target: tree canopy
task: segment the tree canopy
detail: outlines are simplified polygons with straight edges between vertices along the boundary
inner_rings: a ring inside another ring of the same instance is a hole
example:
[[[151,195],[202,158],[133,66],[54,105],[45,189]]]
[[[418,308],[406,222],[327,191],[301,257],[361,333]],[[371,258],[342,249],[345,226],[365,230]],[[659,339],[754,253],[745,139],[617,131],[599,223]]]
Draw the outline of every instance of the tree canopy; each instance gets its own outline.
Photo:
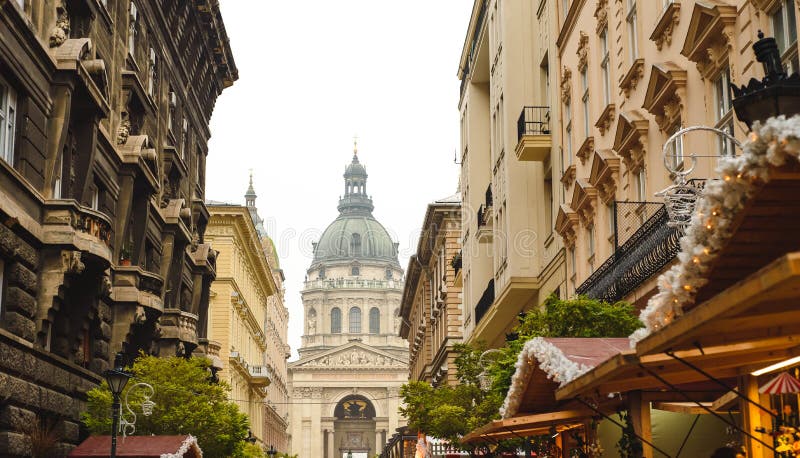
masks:
[[[151,400],[156,403],[151,416],[142,415],[141,404],[144,399],[142,390],[132,390],[129,399],[131,408],[136,414],[135,435],[177,435],[190,434],[197,438],[199,445],[206,456],[248,456],[244,451],[249,428],[247,416],[239,411],[237,405],[227,399],[229,388],[224,382],[213,384],[209,382],[208,360],[201,358],[161,358],[150,356],[140,356],[129,369],[133,376],[122,395],[123,403],[127,392],[137,383],[143,382],[151,385],[156,390]],[[111,434],[111,413],[112,395],[105,381],[101,385],[88,392],[88,411],[82,414],[82,420],[92,434]],[[123,404],[123,414],[130,416]]]
[[[551,294],[540,309],[532,310],[520,317],[520,323],[516,326],[503,347],[493,354],[491,361],[479,361],[486,348],[483,343],[459,344],[454,348],[459,354],[455,361],[458,385],[434,387],[425,382],[411,381],[400,390],[405,404],[401,411],[406,416],[410,427],[461,446],[465,451],[474,451],[474,447],[461,444],[460,440],[464,435],[498,417],[498,411],[508,391],[519,353],[527,341],[536,337],[626,337],[642,325],[635,316],[635,309],[626,302],[609,303],[582,297],[566,300]],[[480,377],[488,377],[491,384],[487,390],[481,389]],[[513,451],[516,447],[516,440],[499,446]]]

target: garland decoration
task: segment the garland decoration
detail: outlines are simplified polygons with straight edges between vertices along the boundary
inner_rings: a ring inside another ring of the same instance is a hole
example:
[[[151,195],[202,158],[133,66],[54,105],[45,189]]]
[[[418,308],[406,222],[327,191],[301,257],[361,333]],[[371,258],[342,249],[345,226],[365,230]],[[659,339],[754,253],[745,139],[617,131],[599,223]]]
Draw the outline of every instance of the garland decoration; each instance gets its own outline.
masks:
[[[784,116],[769,119],[762,124],[756,121],[739,157],[720,157],[717,171],[722,178],[708,181],[684,235],[680,240],[681,250],[677,257],[679,261],[657,279],[658,291],[648,302],[639,317],[645,327],[634,332],[630,337],[632,348],[639,341],[673,321],[682,314],[684,308],[693,303],[697,291],[705,285],[709,268],[731,236],[733,221],[757,188],[770,180],[770,168],[783,166],[789,157],[800,159],[800,114],[788,119]]]

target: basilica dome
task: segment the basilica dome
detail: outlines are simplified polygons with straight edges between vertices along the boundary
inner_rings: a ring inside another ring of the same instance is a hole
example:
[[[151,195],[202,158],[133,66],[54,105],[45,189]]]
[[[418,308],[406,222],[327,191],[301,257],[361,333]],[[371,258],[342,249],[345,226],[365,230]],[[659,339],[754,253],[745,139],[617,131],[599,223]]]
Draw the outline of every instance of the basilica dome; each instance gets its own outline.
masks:
[[[345,169],[345,194],[340,198],[338,208],[340,214],[326,229],[318,242],[314,244],[314,264],[325,261],[362,260],[371,260],[389,262],[397,265],[397,245],[391,238],[387,230],[372,215],[373,206],[372,200],[366,193],[367,172],[364,166],[359,163],[357,153],[354,153],[352,161]]]

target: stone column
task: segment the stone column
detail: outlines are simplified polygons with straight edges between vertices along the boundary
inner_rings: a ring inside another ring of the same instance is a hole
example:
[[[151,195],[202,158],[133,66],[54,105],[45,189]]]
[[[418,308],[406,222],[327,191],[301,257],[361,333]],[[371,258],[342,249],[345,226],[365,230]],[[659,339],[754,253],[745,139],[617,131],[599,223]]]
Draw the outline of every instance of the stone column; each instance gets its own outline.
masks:
[[[380,430],[376,430],[375,443],[375,449],[374,454],[379,454],[381,453],[383,448],[382,437],[382,431]]]
[[[332,430],[326,430],[327,442],[327,458],[335,458],[334,451],[334,431]]]

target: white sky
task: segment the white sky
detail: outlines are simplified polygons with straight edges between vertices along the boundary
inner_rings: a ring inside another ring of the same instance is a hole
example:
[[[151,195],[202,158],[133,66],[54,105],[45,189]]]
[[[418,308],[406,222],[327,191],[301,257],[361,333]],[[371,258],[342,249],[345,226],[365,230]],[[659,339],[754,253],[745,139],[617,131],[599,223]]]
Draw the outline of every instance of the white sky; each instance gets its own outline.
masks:
[[[258,210],[276,243],[286,277],[286,304],[290,311],[289,340],[295,359],[304,325],[299,292],[311,259],[311,244],[338,214],[336,207],[344,186],[342,175],[352,156],[353,135],[359,135],[359,156],[369,173],[367,188],[375,203],[375,216],[400,244],[402,267],[413,253],[427,203],[456,192],[458,169],[452,159],[459,144],[457,67],[473,0],[313,0],[263,1],[221,0],[221,9],[241,79],[219,97],[212,120],[207,167],[207,199],[243,203],[249,168],[253,168]]]

